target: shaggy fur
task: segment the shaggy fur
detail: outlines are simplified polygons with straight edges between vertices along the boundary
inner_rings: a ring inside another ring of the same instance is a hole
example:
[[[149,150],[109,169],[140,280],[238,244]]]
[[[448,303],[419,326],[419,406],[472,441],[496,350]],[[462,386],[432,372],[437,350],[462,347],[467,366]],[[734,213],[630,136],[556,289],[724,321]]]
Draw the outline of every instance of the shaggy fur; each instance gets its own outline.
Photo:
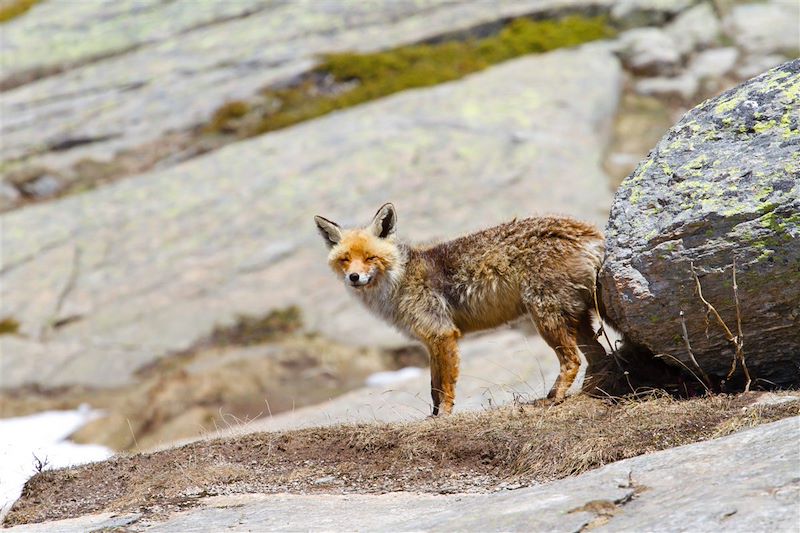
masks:
[[[346,230],[321,216],[315,218],[319,230],[329,247],[329,264],[356,296],[371,310],[407,334],[423,342],[430,353],[433,414],[450,413],[453,407],[459,364],[458,339],[462,334],[495,327],[526,314],[530,315],[543,339],[554,349],[560,364],[560,373],[547,397],[562,401],[575,379],[580,366],[579,346],[589,363],[588,376],[606,360],[606,352],[597,340],[592,323],[596,277],[604,252],[604,240],[601,232],[589,224],[565,217],[545,217],[516,220],[443,243],[427,246],[414,246],[398,241],[394,234],[397,217],[393,205],[385,204],[367,227]]]

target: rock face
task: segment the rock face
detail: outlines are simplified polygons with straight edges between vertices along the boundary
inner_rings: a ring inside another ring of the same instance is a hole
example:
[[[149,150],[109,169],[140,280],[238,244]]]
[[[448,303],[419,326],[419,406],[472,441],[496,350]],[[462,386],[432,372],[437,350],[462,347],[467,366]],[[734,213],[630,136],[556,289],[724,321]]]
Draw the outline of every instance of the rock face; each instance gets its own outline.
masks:
[[[205,4],[143,0],[134,8],[114,1],[70,2],[42,2],[24,16],[3,25],[3,68],[0,85],[8,87],[0,103],[1,125],[0,162],[20,159],[64,173],[81,160],[106,161],[121,151],[155,143],[166,135],[202,124],[226,101],[248,98],[263,87],[284,82],[315,66],[318,54],[349,50],[366,52],[411,43],[519,16],[563,9],[601,9],[611,0],[509,0],[501,4],[476,0],[396,0],[372,2],[292,2],[265,0],[243,0]]]
[[[696,107],[684,116],[625,181],[616,194],[607,230],[607,258],[601,273],[602,297],[615,323],[630,339],[657,354],[668,354],[694,370],[681,333],[680,313],[684,311],[689,340],[700,366],[710,374],[724,378],[732,364],[734,349],[713,316],[706,320],[706,308],[697,293],[690,266],[694,263],[704,297],[715,307],[734,335],[737,331],[732,268],[735,259],[745,356],[751,375],[762,384],[800,384],[800,111],[800,59],[783,65]]]
[[[232,321],[237,313],[257,314],[292,304],[300,305],[307,328],[350,343],[387,345],[399,342],[401,337],[362,310],[330,272],[311,218],[318,212],[348,222],[359,222],[390,198],[398,206],[400,236],[421,240],[457,235],[518,216],[557,211],[602,224],[611,201],[607,178],[600,168],[607,131],[616,110],[622,79],[618,60],[600,43],[511,61],[456,82],[400,94],[233,145],[181,164],[77,195],[3,214],[0,315],[20,322],[20,335],[0,335],[0,386],[9,387],[28,382],[52,385],[78,383],[106,386],[127,382],[134,370],[160,356],[186,348],[218,324]]]

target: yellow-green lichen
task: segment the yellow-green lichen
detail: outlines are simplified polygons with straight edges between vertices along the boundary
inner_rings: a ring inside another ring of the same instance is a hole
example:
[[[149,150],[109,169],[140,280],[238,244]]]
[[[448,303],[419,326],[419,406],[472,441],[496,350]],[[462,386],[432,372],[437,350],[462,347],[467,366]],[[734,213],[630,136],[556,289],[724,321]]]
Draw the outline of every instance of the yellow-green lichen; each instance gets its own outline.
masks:
[[[629,203],[632,205],[636,205],[641,198],[642,194],[642,188],[639,184],[631,189],[631,193],[629,197]]]
[[[777,122],[773,119],[765,122],[761,121],[760,122],[756,122],[752,129],[759,134],[763,133],[772,129],[776,126]]]
[[[781,118],[780,124],[782,132],[782,136],[784,140],[788,140],[794,137],[800,136],[800,129],[792,129],[791,124],[792,114],[796,112],[796,108],[790,108],[785,112]]]
[[[738,105],[745,100],[745,93],[741,90],[724,100],[719,101],[715,107],[715,112],[718,114],[723,114],[732,111]]]
[[[773,193],[774,189],[771,185],[766,185],[755,192],[755,197],[757,201],[762,202]]]

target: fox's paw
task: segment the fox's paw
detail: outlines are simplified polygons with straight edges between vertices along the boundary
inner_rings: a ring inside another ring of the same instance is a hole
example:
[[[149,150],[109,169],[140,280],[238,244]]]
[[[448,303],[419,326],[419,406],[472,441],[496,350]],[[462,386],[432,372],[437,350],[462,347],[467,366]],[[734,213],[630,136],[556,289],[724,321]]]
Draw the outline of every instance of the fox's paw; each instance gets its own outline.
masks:
[[[526,403],[535,407],[543,407],[548,406],[557,405],[563,402],[566,398],[547,397],[543,398],[539,398]]]

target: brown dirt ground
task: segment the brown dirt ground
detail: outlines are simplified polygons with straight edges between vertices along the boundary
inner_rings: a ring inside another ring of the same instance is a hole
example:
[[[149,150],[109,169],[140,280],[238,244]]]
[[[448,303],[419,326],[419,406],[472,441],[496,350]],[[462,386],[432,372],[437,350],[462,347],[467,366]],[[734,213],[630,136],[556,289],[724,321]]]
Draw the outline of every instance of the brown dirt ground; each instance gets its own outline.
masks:
[[[655,394],[646,399],[601,399],[579,396],[557,405],[541,402],[531,405],[512,405],[497,409],[400,424],[343,425],[277,433],[259,433],[199,442],[150,454],[125,455],[80,467],[40,472],[29,481],[4,523],[9,525],[67,518],[95,512],[139,511],[150,517],[190,506],[201,496],[238,493],[379,493],[402,490],[435,493],[480,492],[549,481],[589,470],[624,458],[720,436],[752,426],[800,414],[800,401],[774,405],[756,404],[762,393],[749,393],[732,396],[722,395],[683,400]]]

